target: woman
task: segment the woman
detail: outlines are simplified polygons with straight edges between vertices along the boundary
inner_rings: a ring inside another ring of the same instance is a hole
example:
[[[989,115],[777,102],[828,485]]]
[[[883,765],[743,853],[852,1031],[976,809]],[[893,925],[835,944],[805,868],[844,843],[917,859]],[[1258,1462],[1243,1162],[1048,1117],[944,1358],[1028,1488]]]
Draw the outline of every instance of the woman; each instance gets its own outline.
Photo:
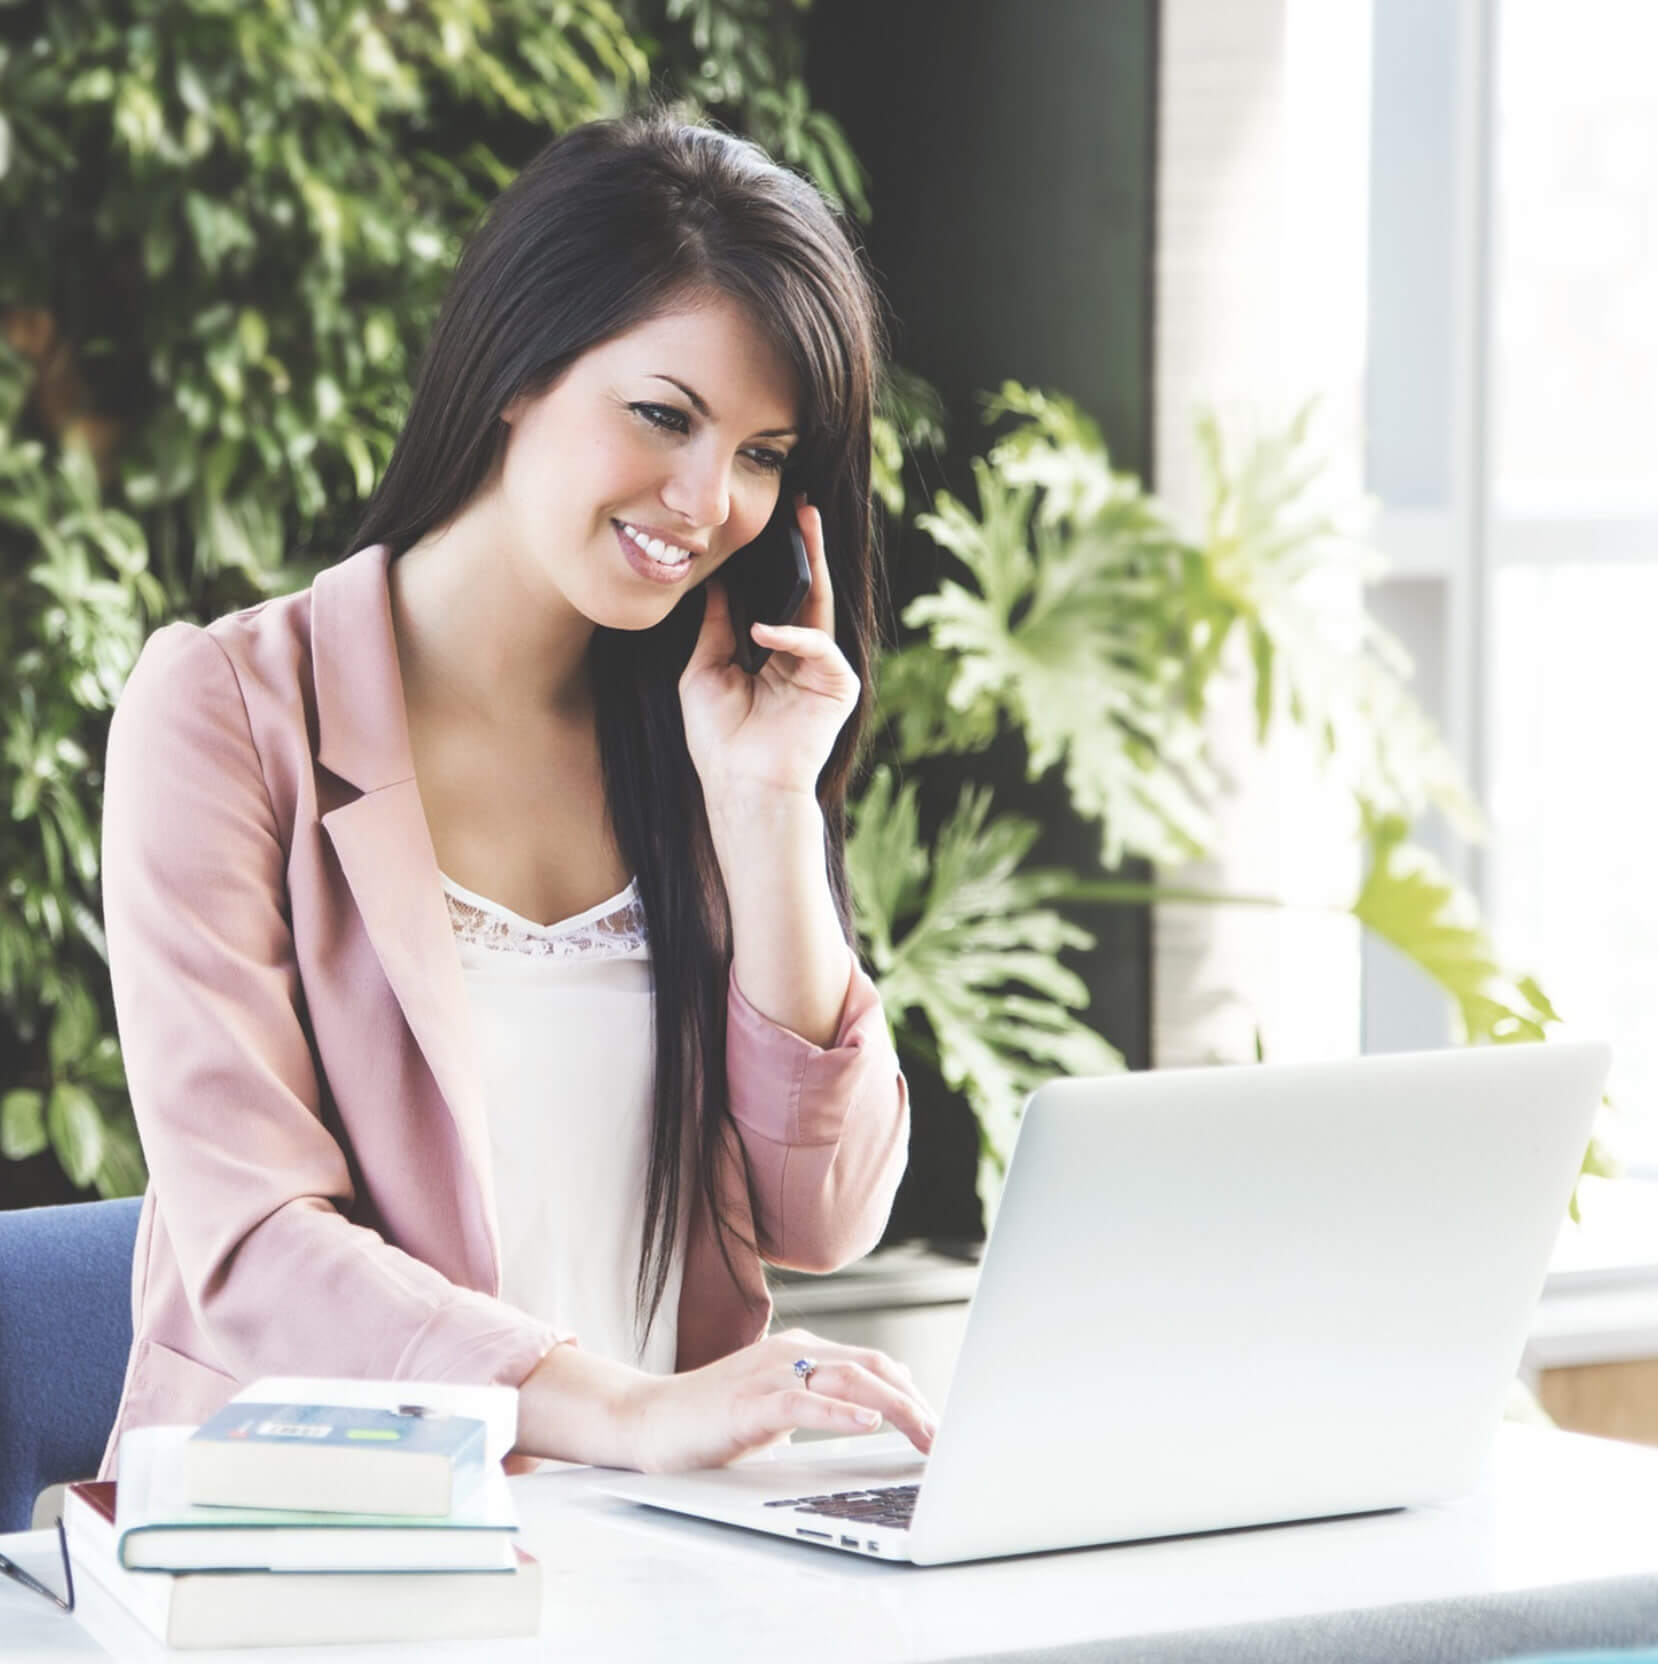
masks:
[[[127,1426],[201,1419],[250,1378],[274,1373],[495,1381],[520,1387],[519,1454],[655,1469],[721,1463],[801,1427],[854,1432],[887,1420],[928,1449],[933,1415],[892,1359],[796,1334],[770,1338],[761,1261],[827,1271],[877,1242],[905,1159],[908,1099],[875,990],[853,953],[842,832],[843,799],[866,713],[873,602],[868,439],[879,344],[874,298],[854,251],[816,192],[747,143],[657,114],[583,126],[549,145],[504,194],[460,261],[390,464],[347,558],[304,591],[198,627],[172,624],[148,641],[113,721],[106,772],[103,888],[116,1012],[150,1175],[134,1271],[135,1341],[105,1471]],[[754,677],[739,666],[720,566],[765,527],[784,492],[809,549],[812,588],[793,626],[752,630],[770,657]]]

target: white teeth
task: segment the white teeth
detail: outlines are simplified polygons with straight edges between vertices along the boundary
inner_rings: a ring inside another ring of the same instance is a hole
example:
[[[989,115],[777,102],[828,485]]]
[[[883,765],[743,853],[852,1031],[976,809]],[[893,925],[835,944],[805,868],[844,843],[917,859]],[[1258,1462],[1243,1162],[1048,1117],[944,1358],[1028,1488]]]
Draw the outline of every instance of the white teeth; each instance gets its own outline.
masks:
[[[621,523],[623,529],[633,542],[659,563],[673,565],[683,564],[691,559],[690,552],[656,538],[647,536],[628,523]]]

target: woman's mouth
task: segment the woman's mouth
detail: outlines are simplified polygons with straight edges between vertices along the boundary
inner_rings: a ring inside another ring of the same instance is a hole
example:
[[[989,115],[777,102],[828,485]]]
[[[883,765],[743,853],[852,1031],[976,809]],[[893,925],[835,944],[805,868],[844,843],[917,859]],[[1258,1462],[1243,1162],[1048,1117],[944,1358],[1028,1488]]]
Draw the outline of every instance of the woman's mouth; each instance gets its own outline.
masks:
[[[688,573],[693,563],[693,555],[645,534],[625,522],[611,521],[623,554],[634,571],[649,581],[657,583],[676,583]]]

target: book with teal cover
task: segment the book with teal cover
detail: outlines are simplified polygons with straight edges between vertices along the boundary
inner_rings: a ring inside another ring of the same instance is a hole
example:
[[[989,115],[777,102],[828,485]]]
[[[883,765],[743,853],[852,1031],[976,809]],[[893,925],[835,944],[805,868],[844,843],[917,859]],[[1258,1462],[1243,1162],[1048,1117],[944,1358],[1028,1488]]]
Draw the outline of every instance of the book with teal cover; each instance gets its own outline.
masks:
[[[139,1571],[264,1570],[272,1572],[510,1570],[518,1516],[500,1464],[488,1464],[447,1516],[191,1505],[186,1499],[184,1460],[194,1428],[158,1425],[126,1432],[119,1453],[118,1553],[123,1566]]]
[[[69,1487],[62,1518],[75,1571],[76,1620],[115,1659],[162,1657],[161,1649],[147,1642],[134,1623],[174,1648],[304,1645],[340,1645],[352,1642],[475,1640],[534,1635],[539,1627],[540,1581],[537,1561],[514,1543],[508,1550],[502,1571],[382,1572],[328,1568],[272,1576],[261,1570],[163,1571],[125,1569],[117,1552],[117,1520],[124,1502],[114,1483],[78,1483]]]
[[[188,1500],[195,1504],[374,1513],[445,1515],[483,1470],[487,1432],[483,1420],[412,1405],[398,1410],[355,1406],[235,1401],[221,1409],[190,1437],[184,1457]]]

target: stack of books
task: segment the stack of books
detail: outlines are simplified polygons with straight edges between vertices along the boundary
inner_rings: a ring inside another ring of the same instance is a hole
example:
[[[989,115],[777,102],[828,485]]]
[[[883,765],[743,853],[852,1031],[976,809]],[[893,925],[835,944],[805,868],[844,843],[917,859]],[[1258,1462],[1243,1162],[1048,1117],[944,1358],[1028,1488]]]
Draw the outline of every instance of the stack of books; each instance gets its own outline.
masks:
[[[121,1440],[117,1481],[70,1486],[63,1520],[76,1575],[92,1579],[159,1640],[178,1648],[534,1636],[540,1623],[539,1566],[517,1543],[517,1515],[500,1463],[515,1431],[516,1395],[508,1389],[288,1379],[256,1382],[204,1426],[136,1428]]]

